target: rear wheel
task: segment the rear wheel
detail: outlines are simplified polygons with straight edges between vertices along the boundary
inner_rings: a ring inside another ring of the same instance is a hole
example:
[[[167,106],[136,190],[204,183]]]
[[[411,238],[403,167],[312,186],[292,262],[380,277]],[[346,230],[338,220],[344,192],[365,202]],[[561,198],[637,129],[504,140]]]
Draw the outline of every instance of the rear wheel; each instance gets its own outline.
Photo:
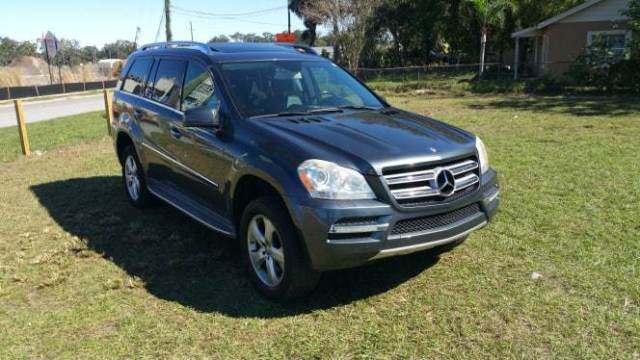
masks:
[[[130,203],[136,207],[146,207],[152,204],[152,197],[147,188],[146,181],[142,168],[142,166],[133,147],[131,146],[125,148],[122,154],[122,177],[126,195]]]
[[[320,274],[311,268],[300,242],[297,233],[286,209],[277,197],[267,196],[253,201],[246,208],[242,217],[240,231],[243,251],[247,269],[254,284],[267,297],[277,300],[286,300],[295,298],[305,295],[314,289],[319,279]]]

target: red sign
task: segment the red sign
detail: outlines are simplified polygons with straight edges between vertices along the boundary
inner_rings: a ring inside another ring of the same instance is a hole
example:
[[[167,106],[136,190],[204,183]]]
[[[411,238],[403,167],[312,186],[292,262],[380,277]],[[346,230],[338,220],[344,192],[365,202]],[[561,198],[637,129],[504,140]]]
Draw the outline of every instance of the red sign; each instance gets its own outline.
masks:
[[[297,42],[297,38],[295,34],[293,33],[279,33],[275,35],[275,37],[277,42],[286,43],[295,43]]]

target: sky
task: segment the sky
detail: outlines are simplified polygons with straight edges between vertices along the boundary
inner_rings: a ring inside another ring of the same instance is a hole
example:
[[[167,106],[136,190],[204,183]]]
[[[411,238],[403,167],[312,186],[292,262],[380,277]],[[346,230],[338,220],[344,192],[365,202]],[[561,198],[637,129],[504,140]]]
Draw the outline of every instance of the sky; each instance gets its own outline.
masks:
[[[101,46],[119,39],[134,41],[137,26],[141,28],[139,44],[155,42],[165,0],[0,0],[0,31],[0,36],[22,41],[28,40],[34,41],[47,31],[51,31],[59,38],[78,39],[81,46]],[[236,32],[261,34],[265,32],[277,33],[287,30],[287,0],[170,0],[175,8],[172,17],[173,40],[191,40],[189,21],[193,23],[194,40],[206,42],[215,35],[223,34],[228,35]],[[304,28],[302,21],[292,14],[292,30]],[[164,24],[157,41],[165,41]]]

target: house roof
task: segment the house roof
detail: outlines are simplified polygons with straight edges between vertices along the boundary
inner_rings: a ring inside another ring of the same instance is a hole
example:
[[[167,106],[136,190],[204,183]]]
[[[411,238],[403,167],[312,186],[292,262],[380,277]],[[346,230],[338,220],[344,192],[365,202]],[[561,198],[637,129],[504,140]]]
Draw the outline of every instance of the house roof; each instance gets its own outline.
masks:
[[[605,0],[589,0],[580,5],[566,11],[558,15],[548,19],[532,27],[527,28],[513,33],[512,38],[531,37],[537,35],[539,31],[549,26],[562,20],[575,14],[585,10]]]

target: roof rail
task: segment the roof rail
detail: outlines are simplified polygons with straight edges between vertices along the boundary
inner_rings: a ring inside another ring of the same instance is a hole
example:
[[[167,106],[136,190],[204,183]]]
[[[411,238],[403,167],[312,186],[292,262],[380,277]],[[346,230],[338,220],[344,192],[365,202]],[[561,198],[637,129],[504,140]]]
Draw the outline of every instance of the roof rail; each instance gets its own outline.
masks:
[[[320,55],[314,49],[308,46],[304,45],[288,43],[284,43],[278,42],[277,45],[284,47],[288,47],[293,49],[299,52],[308,54],[313,55]]]
[[[145,51],[155,49],[183,48],[190,48],[197,49],[201,51],[206,54],[210,54],[215,50],[207,44],[198,42],[186,41],[171,41],[169,42],[162,42],[147,44],[140,47],[137,51]]]

